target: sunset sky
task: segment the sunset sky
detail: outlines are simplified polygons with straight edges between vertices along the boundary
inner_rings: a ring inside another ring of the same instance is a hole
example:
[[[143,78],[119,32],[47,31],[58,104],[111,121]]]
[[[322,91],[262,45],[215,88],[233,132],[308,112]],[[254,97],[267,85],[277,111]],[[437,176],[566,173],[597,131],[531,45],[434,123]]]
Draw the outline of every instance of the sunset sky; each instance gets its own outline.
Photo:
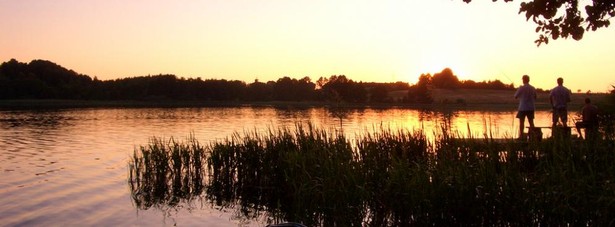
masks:
[[[180,77],[199,77],[206,79],[242,80],[247,82],[276,80],[284,76],[295,78],[309,77],[313,80],[334,75],[344,75],[356,81],[373,82],[391,82],[400,81],[415,83],[421,73],[436,73],[449,66],[460,79],[480,81],[498,79],[505,83],[519,85],[523,74],[530,75],[532,84],[539,88],[549,89],[556,85],[556,78],[562,76],[570,90],[605,92],[615,84],[615,29],[611,27],[593,32],[587,32],[581,41],[559,39],[537,48],[534,42],[538,36],[534,31],[537,25],[518,14],[520,1],[510,3],[475,0],[468,5],[461,0],[387,0],[379,1],[345,0],[336,1],[320,0],[219,0],[203,1],[193,0],[179,1],[157,0],[0,0],[0,63],[14,58],[22,62],[29,62],[34,59],[48,60],[80,73],[103,80],[157,74],[174,74]]]

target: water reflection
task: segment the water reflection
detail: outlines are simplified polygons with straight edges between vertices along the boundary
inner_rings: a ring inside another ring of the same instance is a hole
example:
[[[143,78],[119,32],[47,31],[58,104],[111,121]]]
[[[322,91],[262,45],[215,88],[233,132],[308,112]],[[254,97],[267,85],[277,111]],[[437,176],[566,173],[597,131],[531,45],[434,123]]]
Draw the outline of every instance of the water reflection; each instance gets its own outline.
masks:
[[[0,182],[0,199],[0,223],[11,226],[28,225],[56,225],[60,223],[70,225],[159,225],[163,216],[150,199],[161,196],[175,204],[182,218],[178,218],[178,223],[207,223],[213,220],[231,225],[237,225],[224,213],[205,209],[196,215],[186,212],[182,213],[182,206],[200,201],[198,194],[202,192],[193,176],[183,173],[164,177],[140,178],[141,184],[135,181],[132,190],[127,185],[128,162],[136,146],[148,144],[152,136],[164,138],[183,138],[191,134],[200,141],[207,144],[225,140],[235,133],[256,130],[262,133],[269,129],[309,122],[320,128],[343,133],[350,141],[363,132],[378,130],[382,127],[392,129],[422,130],[428,137],[448,118],[453,128],[462,129],[465,133],[469,124],[473,133],[483,134],[483,119],[490,119],[499,131],[499,135],[516,131],[514,112],[494,112],[460,111],[449,113],[403,109],[347,109],[340,122],[328,108],[305,108],[238,107],[234,108],[144,108],[40,110],[0,111],[0,171],[2,175]],[[168,186],[165,190],[157,191],[141,183],[145,179],[162,182],[158,179],[165,179]],[[549,112],[537,112],[537,125],[547,125],[550,118]],[[135,207],[143,212],[135,215]],[[138,192],[136,197],[132,198],[132,191]],[[540,119],[545,119],[545,123],[541,124]]]

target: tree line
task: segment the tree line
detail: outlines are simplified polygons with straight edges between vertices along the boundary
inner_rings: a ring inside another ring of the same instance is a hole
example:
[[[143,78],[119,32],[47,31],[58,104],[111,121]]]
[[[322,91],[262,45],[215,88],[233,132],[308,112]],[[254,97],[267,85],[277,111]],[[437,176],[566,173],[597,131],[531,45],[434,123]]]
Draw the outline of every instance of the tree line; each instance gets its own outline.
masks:
[[[298,79],[283,77],[275,81],[262,82],[257,80],[251,83],[236,80],[189,78],[178,77],[174,75],[153,75],[132,77],[110,80],[101,80],[87,76],[65,68],[50,61],[42,60],[34,60],[29,63],[23,63],[13,59],[0,65],[0,99],[66,99],[89,100],[183,100],[206,101],[244,101],[248,102],[267,101],[320,101],[362,103],[385,103],[390,102],[431,103],[430,90],[435,89],[514,89],[512,84],[506,85],[498,80],[492,81],[475,82],[470,80],[460,81],[450,68],[444,69],[441,73],[420,75],[418,83],[411,85],[406,82],[383,83],[354,81],[344,75],[335,75],[328,77],[321,77],[314,82],[308,77]],[[407,91],[407,95],[400,99],[395,99],[388,94],[394,91]]]

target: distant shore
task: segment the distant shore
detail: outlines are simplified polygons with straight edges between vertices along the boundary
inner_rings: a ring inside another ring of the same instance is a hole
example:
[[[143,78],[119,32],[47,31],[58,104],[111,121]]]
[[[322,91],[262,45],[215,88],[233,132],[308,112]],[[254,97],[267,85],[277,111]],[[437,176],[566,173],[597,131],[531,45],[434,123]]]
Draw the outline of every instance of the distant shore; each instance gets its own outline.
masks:
[[[59,109],[82,108],[190,108],[209,107],[213,108],[220,107],[265,107],[288,108],[307,108],[318,107],[341,108],[408,108],[415,109],[438,108],[465,108],[470,107],[479,108],[482,104],[477,105],[459,104],[421,104],[399,103],[345,103],[309,101],[297,102],[272,101],[260,102],[230,101],[197,101],[175,100],[159,100],[155,101],[131,100],[104,101],[100,100],[74,100],[28,99],[18,100],[0,100],[0,110],[23,109]]]
[[[352,103],[318,102],[314,101],[294,102],[273,101],[263,102],[229,101],[201,101],[179,100],[94,100],[40,99],[22,99],[0,100],[0,110],[23,109],[55,109],[78,108],[171,108],[194,107],[268,107],[291,108],[329,107],[338,108],[399,108],[422,109],[455,109],[516,111],[518,101],[512,97],[514,92],[503,90],[477,90],[463,89],[453,90],[435,89],[432,93],[434,102],[430,104],[421,104],[397,102],[387,103]],[[588,94],[582,93],[573,93],[572,101],[569,105],[571,110],[580,109],[583,105],[583,100],[587,97],[591,98],[593,103],[599,104],[606,100],[607,94],[603,93]],[[545,110],[550,108],[548,93],[539,93],[536,105],[537,110]]]

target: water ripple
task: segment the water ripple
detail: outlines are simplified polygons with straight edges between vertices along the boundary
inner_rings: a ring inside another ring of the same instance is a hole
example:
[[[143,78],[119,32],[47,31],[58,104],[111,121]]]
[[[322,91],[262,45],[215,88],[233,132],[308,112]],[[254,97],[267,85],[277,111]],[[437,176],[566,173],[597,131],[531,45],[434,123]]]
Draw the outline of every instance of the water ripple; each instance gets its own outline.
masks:
[[[350,139],[355,132],[384,122],[395,127],[410,129],[422,126],[419,119],[436,119],[441,116],[436,113],[422,113],[412,110],[361,110],[351,111],[342,119],[331,117],[329,110],[322,108],[313,108],[298,110],[286,109],[241,107],[237,108],[181,108],[83,109],[41,111],[0,111],[0,172],[2,176],[0,183],[0,225],[15,226],[95,226],[166,225],[237,226],[241,220],[232,219],[232,214],[215,210],[201,204],[197,209],[180,209],[173,212],[155,209],[139,210],[134,207],[127,184],[127,163],[135,148],[147,144],[152,137],[184,139],[192,134],[202,143],[228,138],[235,132],[262,130],[284,126],[292,126],[298,122],[309,122],[326,129],[338,129],[341,122]],[[458,113],[453,119],[463,129],[469,121],[479,132],[483,128],[474,121],[467,120],[485,113]],[[495,119],[502,125],[509,125],[514,116],[510,113],[491,114],[510,116]],[[547,113],[539,113],[540,118],[550,119]],[[426,124],[436,124],[431,121]]]

